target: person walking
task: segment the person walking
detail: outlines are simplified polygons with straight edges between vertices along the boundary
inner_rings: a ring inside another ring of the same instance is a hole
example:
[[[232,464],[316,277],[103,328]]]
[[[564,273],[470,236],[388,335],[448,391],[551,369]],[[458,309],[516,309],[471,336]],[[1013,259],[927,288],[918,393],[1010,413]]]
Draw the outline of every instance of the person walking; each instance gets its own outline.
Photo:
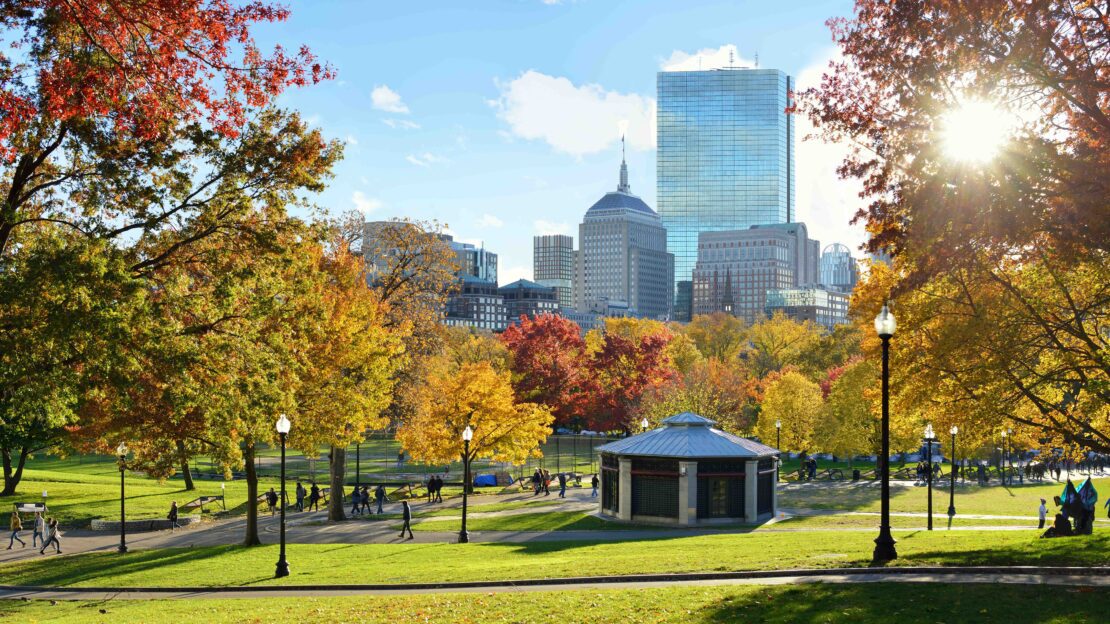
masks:
[[[1047,513],[1046,500],[1042,498],[1040,500],[1040,504],[1038,508],[1038,515],[1039,521],[1038,530],[1044,529],[1046,521]]]
[[[50,518],[46,525],[46,540],[40,550],[40,554],[45,554],[45,549],[52,544],[56,547],[56,554],[61,554],[60,541],[60,532],[58,528],[58,524],[56,518]]]
[[[302,483],[299,480],[296,485],[295,493],[296,503],[296,509],[299,511],[304,511],[304,501],[307,493]]]
[[[170,509],[168,513],[167,518],[170,523],[171,534],[175,528],[181,528],[178,522],[179,513],[177,501],[172,501]]]
[[[370,514],[370,495],[369,491],[368,486],[363,486],[361,490],[361,494],[360,499],[362,508],[360,513],[365,514]]]
[[[597,474],[594,474],[591,480],[592,491],[591,494],[591,498],[594,498],[598,496],[599,478]]]
[[[545,469],[543,471],[542,480],[544,495],[549,497],[550,493],[549,488],[551,480],[550,472]]]
[[[33,548],[38,546],[40,541],[41,542],[45,543],[44,533],[45,529],[45,523],[41,512],[35,512],[32,537],[33,542],[32,544]]]
[[[13,548],[15,540],[21,542],[21,547],[25,548],[26,544],[19,536],[19,534],[22,530],[22,526],[21,519],[17,511],[13,511],[10,520],[10,532],[11,530],[9,545],[7,549],[10,550]]]
[[[407,529],[409,536],[409,539],[414,539],[411,529],[411,510],[408,500],[402,502],[403,506],[402,512],[403,518],[403,525],[401,530],[400,537],[403,538]]]
[[[274,516],[277,508],[278,500],[278,495],[272,486],[265,495],[268,506],[270,512],[272,517]]]
[[[310,488],[308,509],[318,511],[319,509],[318,505],[321,497],[321,491],[317,484],[313,482]]]
[[[542,475],[539,468],[537,468],[532,476],[532,480],[534,492],[534,496],[537,496],[541,490]]]
[[[566,491],[567,485],[567,478],[565,473],[559,473],[558,478],[559,487],[559,491],[558,498],[565,498]]]
[[[445,482],[444,478],[437,476],[436,491],[436,502],[443,503],[442,492]]]
[[[1104,506],[1107,510],[1107,517],[1110,518],[1110,498],[1109,496],[1107,500],[1104,504]]]
[[[354,487],[352,491],[351,496],[352,505],[351,514],[356,516],[356,514],[361,515],[361,491],[358,487]]]
[[[386,497],[386,493],[385,489],[384,484],[379,484],[375,491],[375,497],[377,505],[377,514],[383,514],[383,505]]]

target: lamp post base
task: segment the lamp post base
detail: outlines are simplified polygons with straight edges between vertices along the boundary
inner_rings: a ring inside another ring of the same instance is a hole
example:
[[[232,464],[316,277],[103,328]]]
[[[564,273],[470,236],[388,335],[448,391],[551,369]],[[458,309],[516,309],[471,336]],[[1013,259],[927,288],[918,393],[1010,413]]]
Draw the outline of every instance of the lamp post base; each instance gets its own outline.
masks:
[[[286,577],[290,575],[290,569],[289,564],[286,560],[282,559],[277,562],[276,566],[275,577],[280,578]]]
[[[956,515],[956,511],[954,507],[950,505],[948,509],[947,514],[950,518]]]
[[[889,527],[884,527],[879,537],[874,540],[876,545],[873,554],[873,563],[880,564],[897,559],[897,554],[895,546],[895,541],[889,532]]]
[[[128,552],[128,548],[125,544],[121,544],[117,549],[119,553],[123,554]]]
[[[458,543],[469,543],[469,537],[468,532],[464,530],[459,532],[458,539]]]

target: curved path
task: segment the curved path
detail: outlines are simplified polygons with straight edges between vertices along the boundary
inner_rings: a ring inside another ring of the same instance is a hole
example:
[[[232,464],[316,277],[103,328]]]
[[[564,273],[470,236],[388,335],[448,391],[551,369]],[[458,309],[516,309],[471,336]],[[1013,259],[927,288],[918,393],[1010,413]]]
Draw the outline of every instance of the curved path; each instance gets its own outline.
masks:
[[[0,586],[0,599],[71,600],[98,600],[204,599],[321,596],[420,594],[433,593],[517,592],[651,588],[658,587],[712,585],[768,585],[810,583],[858,583],[863,582],[1013,584],[1100,587],[1110,587],[1110,568],[962,567],[923,567],[882,569],[856,568],[708,573],[604,577],[589,577],[406,585],[316,586],[201,588],[69,588]]]

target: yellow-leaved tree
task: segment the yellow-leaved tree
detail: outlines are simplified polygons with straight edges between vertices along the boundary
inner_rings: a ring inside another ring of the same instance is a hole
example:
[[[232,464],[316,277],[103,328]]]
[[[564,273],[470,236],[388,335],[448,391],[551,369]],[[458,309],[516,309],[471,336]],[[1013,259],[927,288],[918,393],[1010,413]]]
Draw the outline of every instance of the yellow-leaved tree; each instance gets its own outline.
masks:
[[[488,361],[466,362],[456,365],[444,357],[432,370],[424,384],[418,410],[397,430],[397,438],[414,459],[430,463],[444,463],[457,460],[491,459],[495,461],[521,463],[530,456],[538,456],[538,447],[551,432],[552,413],[543,405],[515,402],[509,372],[496,370]],[[463,431],[469,425],[474,435],[469,447],[469,456],[464,456]]]
[[[796,371],[788,371],[772,384],[765,393],[761,412],[758,418],[757,432],[764,443],[771,445],[780,444],[782,450],[794,452],[809,452],[812,448],[815,427],[823,411],[823,400],[820,386]],[[781,442],[777,442],[775,422],[781,422]]]
[[[880,435],[875,383],[878,373],[873,363],[863,360],[849,365],[839,377],[831,383],[823,415],[815,426],[814,439],[816,446],[839,457],[847,457],[851,468],[853,455],[876,452],[876,438]]]

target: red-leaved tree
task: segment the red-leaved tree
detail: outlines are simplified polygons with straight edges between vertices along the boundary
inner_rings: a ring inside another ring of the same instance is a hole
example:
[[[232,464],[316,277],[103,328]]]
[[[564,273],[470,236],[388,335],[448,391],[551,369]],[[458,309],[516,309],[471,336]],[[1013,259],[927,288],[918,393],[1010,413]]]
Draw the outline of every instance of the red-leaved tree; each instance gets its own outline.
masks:
[[[576,324],[562,316],[543,314],[531,318],[525,317],[501,334],[501,340],[510,351],[514,390],[518,401],[545,404],[555,416],[554,426],[580,428],[586,405],[584,390],[590,385],[584,370],[585,356],[585,343]]]
[[[590,394],[586,420],[590,428],[598,431],[630,430],[637,416],[641,400],[650,389],[659,387],[675,374],[666,350],[671,335],[664,333],[651,333],[637,339],[622,336],[615,333],[606,333],[600,349],[590,355],[587,364]]]

